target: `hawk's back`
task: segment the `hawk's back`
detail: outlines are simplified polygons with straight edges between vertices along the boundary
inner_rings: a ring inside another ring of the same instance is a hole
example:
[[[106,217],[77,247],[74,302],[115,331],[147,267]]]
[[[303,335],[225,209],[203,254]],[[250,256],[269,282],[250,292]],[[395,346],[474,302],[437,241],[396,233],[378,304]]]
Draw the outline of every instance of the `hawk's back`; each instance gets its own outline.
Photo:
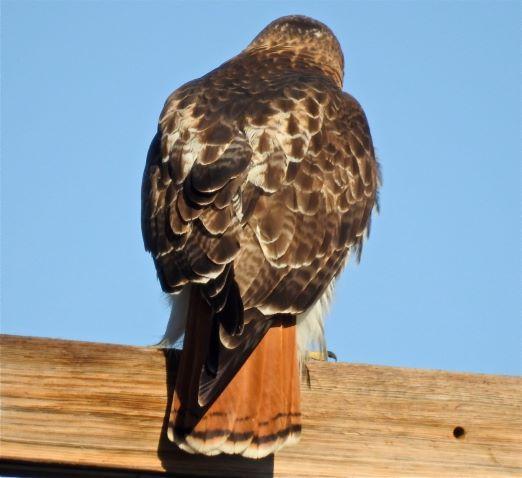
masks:
[[[323,319],[322,298],[330,293],[332,282],[342,268],[351,250],[359,250],[374,206],[379,182],[377,164],[366,118],[358,102],[341,90],[344,62],[339,44],[327,26],[305,17],[286,17],[271,24],[240,54],[208,74],[179,88],[168,99],[161,115],[158,132],[151,146],[144,175],[142,223],[146,248],[152,253],[162,287],[166,292],[175,293],[193,287],[210,308],[209,344],[201,359],[197,395],[200,406],[208,406],[225,388],[273,324],[294,324],[297,315],[311,321]],[[302,338],[301,348],[316,337],[311,333]],[[311,326],[302,330],[321,331]]]

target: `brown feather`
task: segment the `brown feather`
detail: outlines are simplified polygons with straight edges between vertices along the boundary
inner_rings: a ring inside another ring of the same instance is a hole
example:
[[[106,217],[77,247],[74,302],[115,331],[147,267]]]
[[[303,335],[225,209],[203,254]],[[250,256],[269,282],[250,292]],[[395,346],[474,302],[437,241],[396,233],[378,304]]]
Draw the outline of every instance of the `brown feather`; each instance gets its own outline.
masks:
[[[295,317],[310,310],[346,264],[350,251],[360,252],[380,183],[378,167],[366,118],[357,100],[342,91],[344,60],[339,44],[330,29],[315,20],[297,16],[278,19],[263,30],[243,52],[208,74],[179,88],[168,98],[160,118],[158,131],[149,150],[142,185],[142,227],[145,246],[152,254],[162,288],[167,292],[175,292],[190,284],[192,294],[172,420],[174,438],[184,449],[210,454],[222,452],[260,457],[296,436],[299,425]]]

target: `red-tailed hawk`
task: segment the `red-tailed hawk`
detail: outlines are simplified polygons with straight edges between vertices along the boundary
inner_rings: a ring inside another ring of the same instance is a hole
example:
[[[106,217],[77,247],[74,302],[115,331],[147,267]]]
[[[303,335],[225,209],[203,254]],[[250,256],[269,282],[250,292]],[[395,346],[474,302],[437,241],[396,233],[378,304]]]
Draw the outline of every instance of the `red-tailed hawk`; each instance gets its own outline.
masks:
[[[314,341],[324,353],[323,320],[332,294],[333,284],[351,252],[359,253],[376,199],[379,182],[378,167],[365,114],[355,99],[342,91],[344,61],[340,45],[331,30],[320,22],[301,16],[286,16],[271,23],[241,53],[208,74],[177,89],[167,100],[148,154],[142,188],[142,225],[145,247],[152,254],[162,288],[175,299],[163,345],[170,346],[184,335],[168,436],[186,451],[214,455],[222,452],[260,458],[297,439],[301,431],[299,359]]]

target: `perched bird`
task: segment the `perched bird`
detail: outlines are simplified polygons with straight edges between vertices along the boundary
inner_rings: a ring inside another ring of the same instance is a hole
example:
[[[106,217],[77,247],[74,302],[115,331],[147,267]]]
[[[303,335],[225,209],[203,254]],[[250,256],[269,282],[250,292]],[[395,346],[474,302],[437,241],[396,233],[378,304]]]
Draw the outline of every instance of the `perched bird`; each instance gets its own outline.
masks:
[[[149,149],[142,185],[142,226],[145,248],[151,252],[162,289],[172,296],[173,308],[162,346],[172,346],[183,338],[183,347],[178,369],[168,435],[182,450],[210,455],[225,453],[261,458],[298,439],[301,429],[300,402],[300,364],[310,346],[318,347],[324,357],[323,322],[336,280],[352,252],[359,255],[377,197],[380,176],[367,120],[357,100],[342,91],[344,60],[338,40],[326,25],[305,16],[287,16],[270,23],[240,54],[204,76],[180,87],[168,98],[160,116],[158,130]]]

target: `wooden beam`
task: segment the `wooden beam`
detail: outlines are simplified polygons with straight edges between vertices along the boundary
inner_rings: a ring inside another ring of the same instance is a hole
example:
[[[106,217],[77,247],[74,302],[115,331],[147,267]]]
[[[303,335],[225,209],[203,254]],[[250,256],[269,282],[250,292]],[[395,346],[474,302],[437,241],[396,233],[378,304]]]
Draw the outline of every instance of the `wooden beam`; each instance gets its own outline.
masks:
[[[303,435],[299,445],[287,448],[274,457],[258,461],[226,456],[211,458],[187,455],[177,450],[166,438],[165,429],[170,403],[176,358],[158,349],[2,335],[1,340],[1,411],[0,472],[24,476],[99,476],[144,477],[168,473],[173,476],[326,477],[473,477],[522,476],[522,379],[514,377],[453,373],[338,363],[310,363],[308,384],[303,384]]]

